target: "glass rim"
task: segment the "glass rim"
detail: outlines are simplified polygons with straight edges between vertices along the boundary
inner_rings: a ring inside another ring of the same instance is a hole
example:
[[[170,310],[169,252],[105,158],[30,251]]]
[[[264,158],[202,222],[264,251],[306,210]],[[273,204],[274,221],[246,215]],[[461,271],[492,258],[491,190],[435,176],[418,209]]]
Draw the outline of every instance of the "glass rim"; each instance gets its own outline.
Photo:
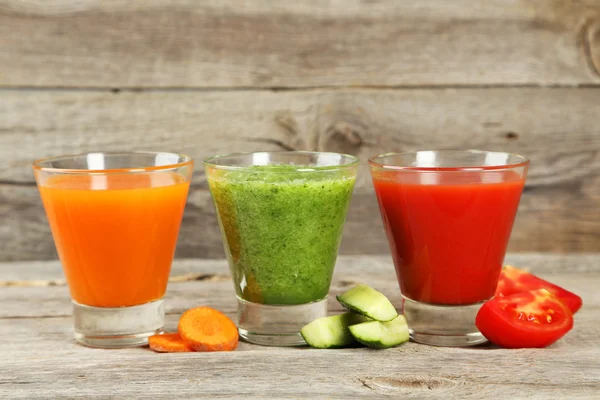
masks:
[[[511,169],[528,166],[531,162],[528,158],[519,154],[501,151],[491,151],[472,149],[432,149],[430,150],[422,150],[402,152],[394,152],[384,153],[370,157],[367,161],[371,167],[376,167],[389,170],[407,171],[424,172],[443,172],[486,171],[494,171]],[[380,163],[376,161],[377,159],[391,156],[406,155],[415,155],[421,152],[430,152],[443,153],[460,152],[474,154],[489,154],[493,153],[510,155],[518,158],[521,160],[513,163],[498,165],[479,166],[471,165],[446,167],[434,166],[421,166],[397,165]]]
[[[169,152],[137,151],[104,151],[94,152],[90,151],[76,154],[70,154],[43,158],[35,160],[32,165],[33,169],[42,172],[50,172],[67,174],[116,173],[136,173],[169,170],[191,165],[193,165],[193,158],[185,154]],[[163,154],[174,155],[184,160],[178,163],[157,166],[143,166],[126,168],[104,169],[59,168],[42,166],[42,164],[63,159],[86,156],[91,154],[116,155],[144,155],[149,156]]]
[[[341,156],[351,161],[345,164],[318,166],[297,165],[297,169],[286,171],[252,171],[258,173],[263,172],[271,174],[283,174],[305,172],[329,172],[353,168],[358,166],[360,162],[358,157],[344,153],[328,152],[293,150],[277,150],[275,151],[234,152],[233,153],[213,155],[204,159],[203,162],[204,166],[222,170],[239,171],[249,170],[253,165],[244,166],[234,165],[225,165],[213,163],[214,161],[228,157],[240,157],[257,154],[278,154],[314,155],[328,154]],[[294,166],[292,163],[286,165]]]

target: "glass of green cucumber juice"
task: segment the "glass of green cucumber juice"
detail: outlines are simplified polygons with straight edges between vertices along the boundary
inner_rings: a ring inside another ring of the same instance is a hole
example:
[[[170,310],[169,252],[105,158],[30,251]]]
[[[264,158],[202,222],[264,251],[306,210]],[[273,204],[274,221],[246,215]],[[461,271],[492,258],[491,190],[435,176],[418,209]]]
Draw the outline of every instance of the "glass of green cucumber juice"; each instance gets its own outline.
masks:
[[[355,182],[358,166],[358,158],[348,155],[324,152],[282,151],[229,154],[207,158],[204,163],[236,292],[238,304],[238,328],[241,337],[252,343],[277,346],[296,346],[306,344],[299,332],[302,327],[317,318],[327,315],[327,298],[348,207]]]

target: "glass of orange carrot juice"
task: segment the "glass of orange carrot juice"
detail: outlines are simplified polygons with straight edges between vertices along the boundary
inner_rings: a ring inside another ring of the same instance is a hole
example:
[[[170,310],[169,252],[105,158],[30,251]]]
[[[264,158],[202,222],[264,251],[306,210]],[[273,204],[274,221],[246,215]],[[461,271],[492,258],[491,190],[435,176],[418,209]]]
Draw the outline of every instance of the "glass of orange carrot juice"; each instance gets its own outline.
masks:
[[[74,336],[79,343],[93,347],[112,348],[145,345],[149,336],[162,332],[164,319],[163,301],[188,192],[194,162],[188,156],[170,153],[138,152],[116,152],[112,153],[91,153],[43,159],[34,162],[33,169],[57,250],[70,291],[74,308]]]

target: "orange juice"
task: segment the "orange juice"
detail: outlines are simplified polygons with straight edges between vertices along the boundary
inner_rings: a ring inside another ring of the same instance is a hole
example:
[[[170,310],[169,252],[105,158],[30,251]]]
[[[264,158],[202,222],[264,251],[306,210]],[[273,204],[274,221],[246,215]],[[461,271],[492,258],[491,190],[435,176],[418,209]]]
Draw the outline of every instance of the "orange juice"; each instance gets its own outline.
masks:
[[[49,177],[38,186],[73,300],[80,304],[97,307],[123,307],[143,304],[162,298],[165,293],[189,186],[182,176],[167,171],[136,173],[73,175],[55,175]]]

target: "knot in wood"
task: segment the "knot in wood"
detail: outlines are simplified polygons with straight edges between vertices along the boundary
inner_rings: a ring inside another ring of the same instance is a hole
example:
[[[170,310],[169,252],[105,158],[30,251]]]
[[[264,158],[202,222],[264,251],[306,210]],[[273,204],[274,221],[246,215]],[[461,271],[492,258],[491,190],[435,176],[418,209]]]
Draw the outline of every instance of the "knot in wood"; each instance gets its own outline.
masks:
[[[589,19],[583,26],[581,30],[581,49],[591,71],[595,76],[596,78],[600,78],[600,19]]]
[[[595,71],[598,77],[600,77],[600,24],[596,24],[590,32],[590,48],[591,62],[593,63]]]
[[[364,386],[376,391],[383,392],[398,391],[433,390],[446,390],[455,387],[458,383],[450,379],[438,377],[426,376],[420,376],[415,376],[389,377],[373,377],[359,378],[359,380]]]
[[[517,140],[519,136],[517,133],[510,131],[504,134],[506,139],[511,141],[513,140]]]
[[[325,149],[342,153],[353,154],[357,154],[363,142],[364,129],[362,126],[344,121],[337,121],[328,127],[325,133],[324,144]]]

